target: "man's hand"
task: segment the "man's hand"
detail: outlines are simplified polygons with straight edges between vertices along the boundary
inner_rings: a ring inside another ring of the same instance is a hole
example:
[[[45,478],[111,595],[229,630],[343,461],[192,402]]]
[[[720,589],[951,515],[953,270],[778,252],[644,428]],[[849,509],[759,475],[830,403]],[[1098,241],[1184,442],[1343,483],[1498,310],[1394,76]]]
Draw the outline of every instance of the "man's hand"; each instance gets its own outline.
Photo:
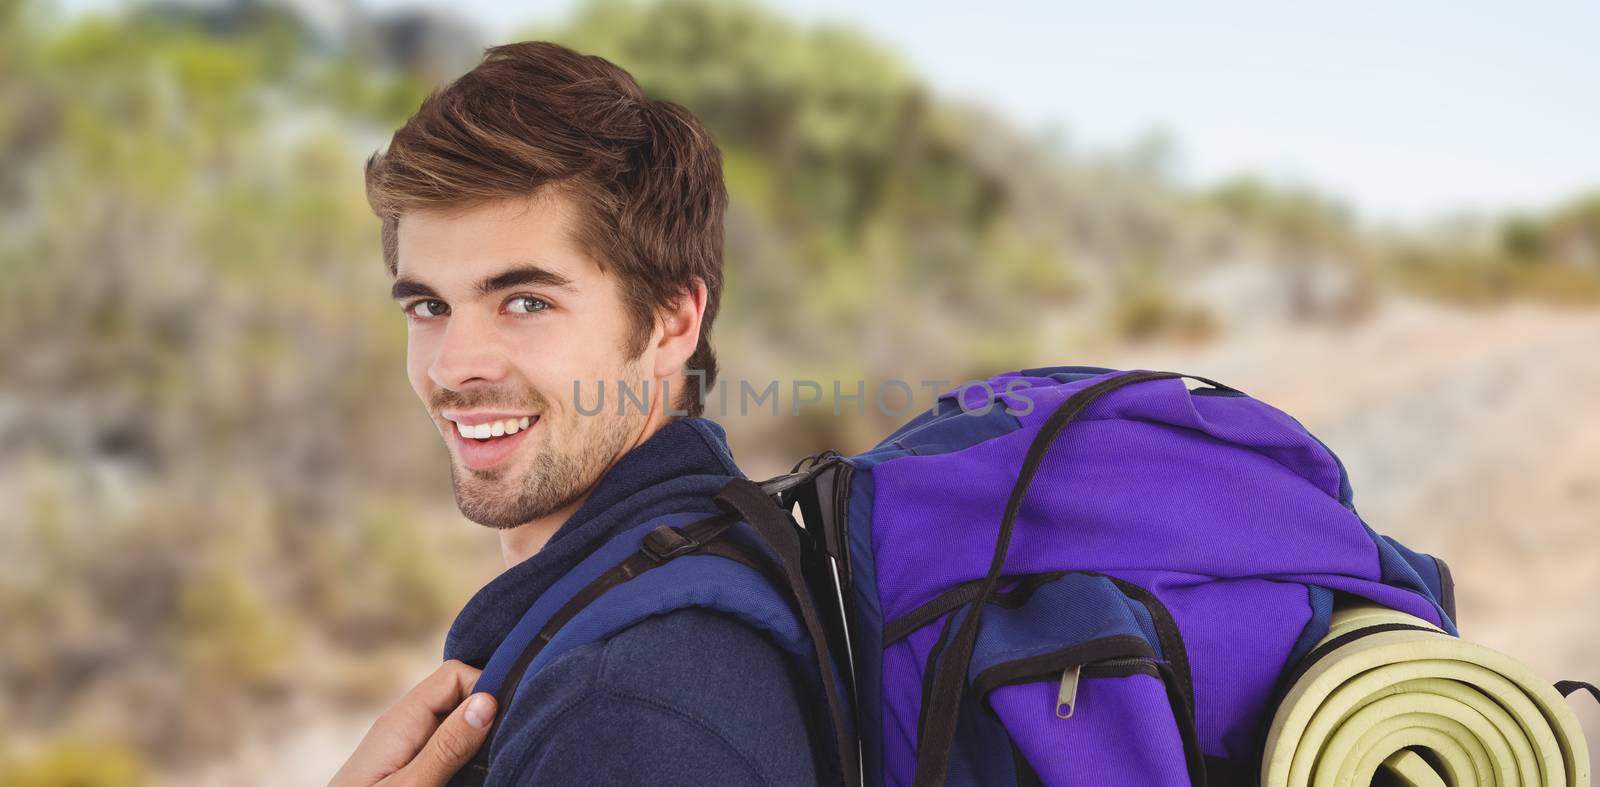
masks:
[[[467,696],[481,671],[457,660],[448,660],[378,718],[350,758],[332,779],[328,787],[442,787],[479,749],[495,716],[494,696],[482,692]]]

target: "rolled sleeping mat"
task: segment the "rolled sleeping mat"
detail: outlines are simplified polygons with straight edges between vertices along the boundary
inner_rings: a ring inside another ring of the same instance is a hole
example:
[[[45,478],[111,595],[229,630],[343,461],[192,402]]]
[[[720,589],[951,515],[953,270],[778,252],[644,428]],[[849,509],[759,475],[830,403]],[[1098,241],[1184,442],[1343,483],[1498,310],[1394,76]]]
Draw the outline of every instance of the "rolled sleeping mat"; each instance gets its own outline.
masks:
[[[1451,636],[1425,621],[1387,608],[1363,605],[1336,610],[1328,633],[1302,662],[1302,669],[1276,709],[1266,742],[1260,783],[1268,787],[1364,787],[1375,784],[1420,787],[1500,786],[1515,787],[1588,787],[1590,780],[1590,755],[1576,716],[1561,693],[1521,662],[1489,648]]]

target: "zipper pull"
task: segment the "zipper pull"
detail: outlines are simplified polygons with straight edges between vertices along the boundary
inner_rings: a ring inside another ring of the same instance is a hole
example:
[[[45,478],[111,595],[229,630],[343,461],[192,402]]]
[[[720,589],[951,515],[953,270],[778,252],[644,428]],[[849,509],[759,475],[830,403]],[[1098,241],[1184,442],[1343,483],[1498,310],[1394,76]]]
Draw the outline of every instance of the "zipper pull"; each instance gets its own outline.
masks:
[[[1079,681],[1081,676],[1082,665],[1080,664],[1063,671],[1057,699],[1056,710],[1057,717],[1063,719],[1070,718],[1074,712]]]

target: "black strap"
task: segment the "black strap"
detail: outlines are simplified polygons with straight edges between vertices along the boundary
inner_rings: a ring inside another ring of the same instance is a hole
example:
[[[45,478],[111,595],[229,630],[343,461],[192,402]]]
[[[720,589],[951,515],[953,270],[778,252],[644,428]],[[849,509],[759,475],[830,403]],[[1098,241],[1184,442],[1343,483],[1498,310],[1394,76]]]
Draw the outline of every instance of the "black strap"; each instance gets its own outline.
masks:
[[[1254,763],[1245,763],[1205,754],[1203,761],[1206,783],[1220,785],[1245,785],[1256,784]]]
[[[899,641],[941,616],[972,601],[985,581],[981,578],[960,584],[889,623],[885,626],[883,639],[885,647]],[[1039,574],[1026,574],[1017,579],[1017,585],[1008,591],[995,593],[988,601],[1003,607],[1015,608],[1026,601],[1027,597],[1042,585],[1073,573],[1093,575],[1093,572],[1077,572],[1063,570]],[[1003,577],[1004,582],[1015,577]]]
[[[1223,390],[1235,390],[1204,378],[1168,372],[1137,371],[1115,376],[1078,391],[1059,406],[1045,422],[1030,445],[1002,516],[990,565],[981,588],[968,604],[970,610],[946,653],[935,663],[930,663],[927,668],[936,670],[930,702],[922,707],[916,772],[913,787],[942,787],[947,780],[951,754],[965,681],[985,604],[981,602],[992,595],[1001,578],[1016,518],[1034,477],[1056,437],[1090,405],[1103,396],[1125,386],[1153,380],[1189,377]]]
[[[1455,585],[1450,568],[1444,560],[1436,556],[1432,556],[1438,570],[1441,585],[1440,596],[1441,607],[1452,623],[1459,628],[1460,622],[1458,618],[1455,597]]]
[[[599,575],[564,604],[546,623],[519,655],[496,692],[496,722],[509,709],[523,675],[536,657],[566,623],[606,592],[627,581],[683,555],[707,551],[760,568],[747,559],[742,559],[717,546],[717,539],[737,521],[724,513],[678,528],[663,526],[655,529],[645,537],[640,550]],[[487,778],[491,746],[501,726],[496,723],[470,762],[459,771],[451,782],[451,787],[481,787]]]
[[[757,484],[747,479],[732,479],[714,498],[718,506],[749,523],[778,556],[779,565],[812,644],[831,717],[841,783],[853,787],[860,785],[860,774],[856,759],[856,748],[841,690],[836,679],[836,664],[811,591],[804,578],[801,534],[792,520]]]
[[[1558,692],[1564,697],[1568,697],[1580,689],[1585,690],[1597,700],[1595,701],[1600,701],[1600,688],[1594,684],[1582,681],[1570,680],[1562,680],[1555,683],[1554,685]]]

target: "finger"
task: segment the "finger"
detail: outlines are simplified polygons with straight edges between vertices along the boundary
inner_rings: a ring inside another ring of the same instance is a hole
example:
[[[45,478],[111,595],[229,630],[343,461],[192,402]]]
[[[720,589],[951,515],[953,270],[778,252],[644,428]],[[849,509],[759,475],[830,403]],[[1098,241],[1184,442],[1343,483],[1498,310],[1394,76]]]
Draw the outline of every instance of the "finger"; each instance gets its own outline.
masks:
[[[472,695],[447,717],[413,760],[396,775],[398,783],[412,787],[443,787],[453,775],[470,761],[483,743],[495,717],[495,700],[492,694],[481,692]]]
[[[471,692],[481,671],[453,658],[444,662],[431,674],[411,689],[397,705],[425,710],[437,718],[456,709]]]
[[[480,671],[460,661],[452,660],[443,663],[386,711],[374,726],[374,732],[380,728],[384,730],[383,739],[394,748],[393,754],[397,759],[396,768],[411,761],[440,724],[442,719],[461,704],[470,693]],[[402,747],[398,742],[407,742]]]

